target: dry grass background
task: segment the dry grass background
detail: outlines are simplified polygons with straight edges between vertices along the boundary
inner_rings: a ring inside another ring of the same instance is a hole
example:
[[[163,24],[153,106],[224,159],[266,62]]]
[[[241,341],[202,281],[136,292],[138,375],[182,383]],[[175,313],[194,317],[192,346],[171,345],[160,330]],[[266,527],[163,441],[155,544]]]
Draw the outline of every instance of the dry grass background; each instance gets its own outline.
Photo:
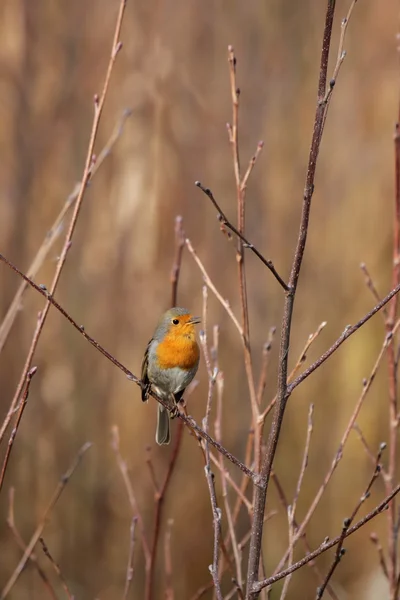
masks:
[[[97,145],[99,152],[126,106],[133,110],[120,139],[90,186],[56,297],[87,330],[136,374],[156,320],[169,303],[175,215],[182,214],[185,230],[222,293],[240,314],[234,245],[221,236],[213,207],[194,185],[196,178],[210,186],[229,217],[236,214],[234,176],[225,123],[231,119],[227,45],[233,43],[238,59],[238,80],[241,90],[241,147],[244,164],[262,139],[266,143],[247,189],[247,234],[287,277],[297,233],[314,110],[324,4],[308,0],[231,1],[131,0],[127,6],[122,35],[124,46],[115,68]],[[28,539],[59,477],[85,440],[94,444],[57,505],[44,536],[77,598],[113,599],[122,596],[129,542],[130,509],[110,444],[111,425],[119,425],[123,451],[147,528],[152,526],[153,491],[145,461],[148,444],[158,473],[164,473],[171,449],[154,447],[155,402],[142,406],[138,389],[91,347],[52,309],[34,361],[38,368],[0,499],[0,581],[5,581],[21,555],[6,525],[9,486],[15,486],[16,521],[24,538]],[[398,103],[397,3],[358,0],[346,42],[347,56],[334,93],[319,160],[309,238],[295,310],[291,360],[293,364],[307,337],[323,320],[329,322],[310,353],[315,358],[336,339],[345,326],[358,320],[374,303],[360,273],[359,262],[366,262],[382,295],[390,289],[393,199],[393,129]],[[117,3],[104,0],[72,0],[66,3],[3,0],[0,4],[0,250],[24,271],[82,172],[92,116],[92,96],[99,90],[107,63]],[[385,337],[381,316],[377,315],[291,397],[275,464],[289,497],[293,493],[301,460],[309,402],[315,402],[315,424],[309,464],[298,511],[304,514],[332,460],[348,418]],[[174,520],[171,543],[176,597],[185,600],[209,579],[212,539],[209,499],[198,448],[185,432],[183,451],[167,498],[166,515]],[[221,325],[220,362],[225,373],[224,444],[242,457],[249,420],[249,404],[240,343],[232,324],[212,296],[208,322]],[[310,526],[309,542],[316,546],[325,535],[335,535],[365,487],[371,468],[357,435],[352,435],[343,459]],[[283,292],[253,255],[247,255],[251,334],[256,375],[270,326],[280,324]],[[349,551],[334,577],[345,598],[365,598],[380,579],[376,554],[367,537],[371,529],[387,536],[384,515],[348,542]],[[20,374],[42,299],[29,290],[0,360],[0,411],[5,414]],[[387,437],[388,408],[385,364],[370,393],[359,422],[373,449]],[[201,312],[202,278],[188,253],[184,254],[178,303]],[[270,523],[265,544],[267,563],[272,568],[287,546],[287,518],[283,512]],[[10,595],[19,600],[43,598],[43,584],[29,566]],[[3,316],[20,282],[4,266],[0,270],[0,309]],[[200,384],[190,399],[189,411],[200,422],[205,408],[207,378],[203,364],[198,373]],[[307,568],[294,577],[290,598],[314,597],[316,582]],[[142,598],[144,577],[142,555],[138,544],[132,598]],[[35,280],[49,285],[59,250],[56,246]],[[347,2],[339,1],[334,29],[332,63]],[[266,392],[267,400],[275,394],[277,349],[275,345]],[[162,598],[164,570],[161,554],[157,566],[158,598]],[[382,492],[379,482],[371,498],[371,509]],[[279,506],[273,492],[268,507]],[[244,518],[239,530],[246,532],[248,524]]]

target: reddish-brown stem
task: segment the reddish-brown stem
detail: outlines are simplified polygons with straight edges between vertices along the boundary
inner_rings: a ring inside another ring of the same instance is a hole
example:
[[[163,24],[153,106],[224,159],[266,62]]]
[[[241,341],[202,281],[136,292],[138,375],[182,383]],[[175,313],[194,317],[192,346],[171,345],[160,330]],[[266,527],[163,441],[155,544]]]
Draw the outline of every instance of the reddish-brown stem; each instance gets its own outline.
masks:
[[[22,397],[20,401],[20,405],[17,416],[16,420],[15,425],[11,433],[0,476],[0,492],[2,488],[7,467],[13,446],[23,414],[25,408],[28,400],[29,392],[31,381],[33,377],[37,371],[37,367],[32,367],[28,372],[26,377],[25,388]]]
[[[254,245],[229,221],[216,200],[211,190],[203,186],[200,181],[196,181],[195,185],[201,189],[205,195],[209,198],[216,209],[218,213],[218,219],[222,226],[226,227],[232,231],[243,243],[243,247],[250,249],[271,272],[284,290],[288,291],[288,286],[276,270],[272,261],[264,257]]]
[[[397,441],[399,426],[397,387],[397,366],[395,339],[392,335],[388,350],[389,415],[389,457],[386,481],[386,494],[394,488],[397,462]],[[396,287],[400,282],[400,130],[400,103],[399,106],[399,114],[394,137],[395,161],[395,199],[393,243],[392,287]],[[390,600],[397,600],[397,584],[399,576],[398,570],[398,529],[396,525],[397,504],[395,500],[389,505],[388,518],[388,567],[390,594]],[[398,307],[398,299],[397,295],[392,298],[388,308],[385,324],[387,335],[392,334]]]
[[[52,565],[54,570],[58,577],[66,595],[69,600],[75,600],[71,592],[68,587],[68,586],[59,566],[52,556],[42,536],[39,539],[44,553],[49,560]]]
[[[254,585],[258,578],[261,551],[263,528],[262,524],[265,510],[266,499],[269,481],[288,397],[287,370],[291,327],[295,296],[306,244],[316,168],[327,105],[325,101],[327,71],[335,6],[335,0],[328,0],[322,46],[317,104],[304,193],[299,234],[291,271],[289,282],[290,291],[286,293],[282,323],[279,362],[277,400],[274,410],[273,419],[268,439],[266,452],[262,462],[261,475],[262,485],[255,489],[254,504],[254,513],[248,565],[247,590],[246,600],[256,600],[259,594]]]

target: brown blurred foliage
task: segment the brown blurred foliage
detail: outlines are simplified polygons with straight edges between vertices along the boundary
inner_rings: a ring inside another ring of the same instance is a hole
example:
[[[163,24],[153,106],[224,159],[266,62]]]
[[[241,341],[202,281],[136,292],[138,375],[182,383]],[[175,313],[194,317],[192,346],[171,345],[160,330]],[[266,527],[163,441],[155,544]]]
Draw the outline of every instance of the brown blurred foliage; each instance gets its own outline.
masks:
[[[235,246],[220,234],[213,207],[193,183],[197,179],[210,186],[229,217],[234,218],[236,206],[232,159],[225,124],[231,117],[227,46],[233,43],[238,59],[238,80],[241,90],[240,140],[243,165],[262,139],[266,143],[250,181],[247,199],[247,235],[287,278],[297,233],[315,103],[325,3],[306,0],[235,1],[129,0],[121,35],[124,47],[116,63],[97,146],[99,152],[126,106],[134,110],[118,143],[90,185],[56,297],[86,330],[139,376],[142,355],[160,313],[168,307],[174,244],[174,217],[181,213],[186,231],[220,291],[239,315]],[[154,512],[153,490],[145,460],[149,444],[157,473],[162,477],[172,448],[154,447],[156,404],[142,405],[138,388],[95,351],[52,309],[33,364],[38,366],[0,500],[0,582],[5,582],[21,555],[7,527],[8,487],[15,486],[16,520],[24,539],[28,540],[54,487],[80,446],[89,439],[94,445],[66,488],[45,531],[45,538],[77,598],[121,598],[129,546],[130,508],[110,444],[111,426],[119,425],[122,451],[129,465],[133,485],[149,532]],[[390,288],[393,198],[393,127],[398,97],[397,6],[395,2],[358,1],[346,41],[347,56],[335,89],[319,160],[308,243],[296,304],[291,346],[292,365],[308,336],[325,319],[328,323],[308,358],[315,358],[374,304],[358,266],[366,262],[382,295]],[[110,50],[117,3],[104,0],[71,0],[67,3],[3,0],[0,4],[0,229],[1,251],[24,271],[82,172],[92,117],[92,97],[101,88]],[[385,336],[379,314],[291,397],[275,466],[290,498],[294,493],[305,437],[309,402],[315,402],[315,423],[309,467],[297,509],[304,514],[331,463],[345,425]],[[166,501],[165,516],[174,519],[171,540],[176,599],[186,599],[208,580],[213,542],[210,503],[199,449],[185,431],[183,450]],[[221,306],[210,296],[209,326],[221,325],[220,364],[225,374],[224,445],[242,457],[251,415],[239,338]],[[356,435],[352,435],[343,459],[308,530],[310,543],[317,546],[325,536],[337,534],[368,481],[371,467]],[[385,540],[386,523],[384,515],[347,542],[349,551],[334,577],[346,598],[381,597],[377,558],[367,534],[376,529]],[[247,266],[252,346],[256,375],[260,366],[262,347],[271,326],[280,324],[283,293],[268,271],[249,253]],[[43,300],[29,289],[0,361],[1,415],[5,415],[15,389]],[[388,436],[387,372],[383,364],[359,420],[372,449]],[[179,304],[199,313],[202,301],[202,276],[185,251],[179,289]],[[272,570],[287,545],[287,518],[283,511],[268,524],[265,546],[267,566]],[[43,584],[29,565],[10,595],[13,599],[44,598]],[[190,398],[189,411],[200,423],[205,409],[207,378],[203,364],[198,373],[200,384]],[[311,597],[317,584],[310,570],[295,574],[290,598]],[[2,265],[0,307],[4,315],[20,281]],[[143,556],[137,542],[132,598],[143,596]],[[60,245],[53,249],[36,282],[50,283]],[[347,12],[349,2],[339,1],[331,59],[334,64],[341,19]],[[264,397],[269,401],[276,389],[276,346]],[[163,598],[164,565],[161,551],[157,562],[157,598]],[[379,482],[371,498],[371,509],[383,490]],[[274,491],[269,495],[269,509],[279,506]],[[250,526],[244,514],[239,529],[244,534]],[[319,564],[324,570],[329,560],[323,556]],[[380,591],[368,596],[373,585]]]

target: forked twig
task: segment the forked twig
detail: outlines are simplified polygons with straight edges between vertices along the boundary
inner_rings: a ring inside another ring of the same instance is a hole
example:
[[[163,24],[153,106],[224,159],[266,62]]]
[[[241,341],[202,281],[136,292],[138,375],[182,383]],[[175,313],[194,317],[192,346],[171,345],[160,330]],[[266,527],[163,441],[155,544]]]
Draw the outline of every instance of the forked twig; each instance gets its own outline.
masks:
[[[253,244],[241,233],[238,230],[228,219],[217,202],[211,190],[203,185],[200,181],[196,181],[195,185],[209,198],[216,209],[218,214],[218,219],[223,226],[231,230],[243,243],[243,247],[250,249],[271,272],[284,290],[288,292],[288,287],[275,268],[273,262],[269,259],[265,258]]]

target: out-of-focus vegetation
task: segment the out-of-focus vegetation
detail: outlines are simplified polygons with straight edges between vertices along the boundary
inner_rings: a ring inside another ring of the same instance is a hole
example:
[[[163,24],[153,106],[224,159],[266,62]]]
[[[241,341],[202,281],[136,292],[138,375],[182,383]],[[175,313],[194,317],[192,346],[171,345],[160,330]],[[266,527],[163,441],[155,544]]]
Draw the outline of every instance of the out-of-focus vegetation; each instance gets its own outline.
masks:
[[[265,143],[248,187],[246,234],[287,278],[296,241],[315,104],[325,3],[310,1],[273,0],[241,2],[129,0],[122,31],[123,49],[116,63],[96,149],[99,153],[126,106],[133,111],[117,144],[89,187],[56,297],[80,324],[138,376],[145,347],[159,316],[169,305],[175,215],[182,214],[185,230],[222,294],[240,314],[235,245],[220,233],[214,208],[194,185],[196,178],[211,188],[228,216],[235,219],[236,203],[232,158],[225,125],[232,117],[226,47],[233,43],[238,59],[238,82],[241,88],[240,139],[243,166],[263,139]],[[154,447],[156,403],[141,404],[139,390],[77,334],[60,315],[52,309],[34,361],[38,368],[15,445],[0,500],[0,582],[4,584],[21,554],[6,524],[9,486],[15,486],[15,517],[22,536],[28,541],[61,474],[85,440],[94,442],[53,512],[44,537],[77,598],[114,599],[122,595],[129,545],[130,507],[110,444],[112,424],[117,424],[136,496],[149,533],[154,513],[154,493],[146,461],[149,444],[158,477],[164,473],[172,449]],[[393,130],[398,102],[397,2],[358,1],[346,40],[347,55],[335,88],[319,160],[308,243],[295,308],[290,361],[293,365],[309,334],[324,320],[328,323],[308,357],[315,358],[374,304],[358,265],[365,262],[383,296],[390,288],[393,201]],[[4,0],[0,3],[0,250],[25,271],[51,225],[82,173],[92,119],[92,97],[100,91],[109,55],[117,2],[92,0],[63,3]],[[295,489],[305,437],[309,402],[315,402],[315,421],[309,465],[298,506],[299,516],[304,515],[336,452],[344,428],[385,337],[379,314],[291,396],[275,467],[290,499]],[[176,599],[186,599],[209,579],[212,545],[211,511],[201,454],[185,430],[182,453],[166,500],[165,517],[173,519],[171,546]],[[220,365],[225,374],[223,441],[230,450],[242,457],[251,416],[241,346],[234,327],[216,300],[210,294],[209,325],[220,324]],[[310,545],[317,546],[326,535],[336,535],[365,488],[372,467],[355,433],[308,529]],[[385,540],[386,522],[384,515],[347,542],[348,552],[334,578],[343,598],[385,597],[376,553],[367,536],[373,529]],[[283,296],[280,286],[251,253],[247,263],[252,348],[256,375],[260,369],[262,348],[271,326],[280,324]],[[5,415],[17,384],[43,299],[30,290],[0,358],[0,421]],[[388,382],[384,363],[358,421],[372,449],[388,436]],[[202,303],[202,276],[185,251],[179,287],[179,304],[199,314]],[[287,515],[281,510],[268,525],[265,546],[267,568],[273,569],[287,545]],[[36,571],[29,565],[10,595],[19,600],[43,598],[45,591]],[[207,377],[203,364],[187,410],[200,422],[205,410]],[[0,267],[0,310],[4,316],[20,282],[5,266]],[[304,569],[293,578],[291,598],[312,597],[317,584],[312,571]],[[143,598],[144,566],[141,548],[137,541],[132,598]],[[60,247],[56,245],[36,279],[38,283],[50,283]],[[277,343],[274,348],[264,401],[272,399],[276,388]],[[331,58],[334,65],[341,20],[349,4],[340,0],[337,9]],[[163,598],[164,566],[161,546],[157,566],[157,598]],[[369,499],[371,509],[383,494],[380,480]],[[269,497],[269,509],[281,507],[274,491]],[[244,513],[239,528],[243,535],[249,527]],[[328,566],[327,556],[318,561],[322,570]]]

